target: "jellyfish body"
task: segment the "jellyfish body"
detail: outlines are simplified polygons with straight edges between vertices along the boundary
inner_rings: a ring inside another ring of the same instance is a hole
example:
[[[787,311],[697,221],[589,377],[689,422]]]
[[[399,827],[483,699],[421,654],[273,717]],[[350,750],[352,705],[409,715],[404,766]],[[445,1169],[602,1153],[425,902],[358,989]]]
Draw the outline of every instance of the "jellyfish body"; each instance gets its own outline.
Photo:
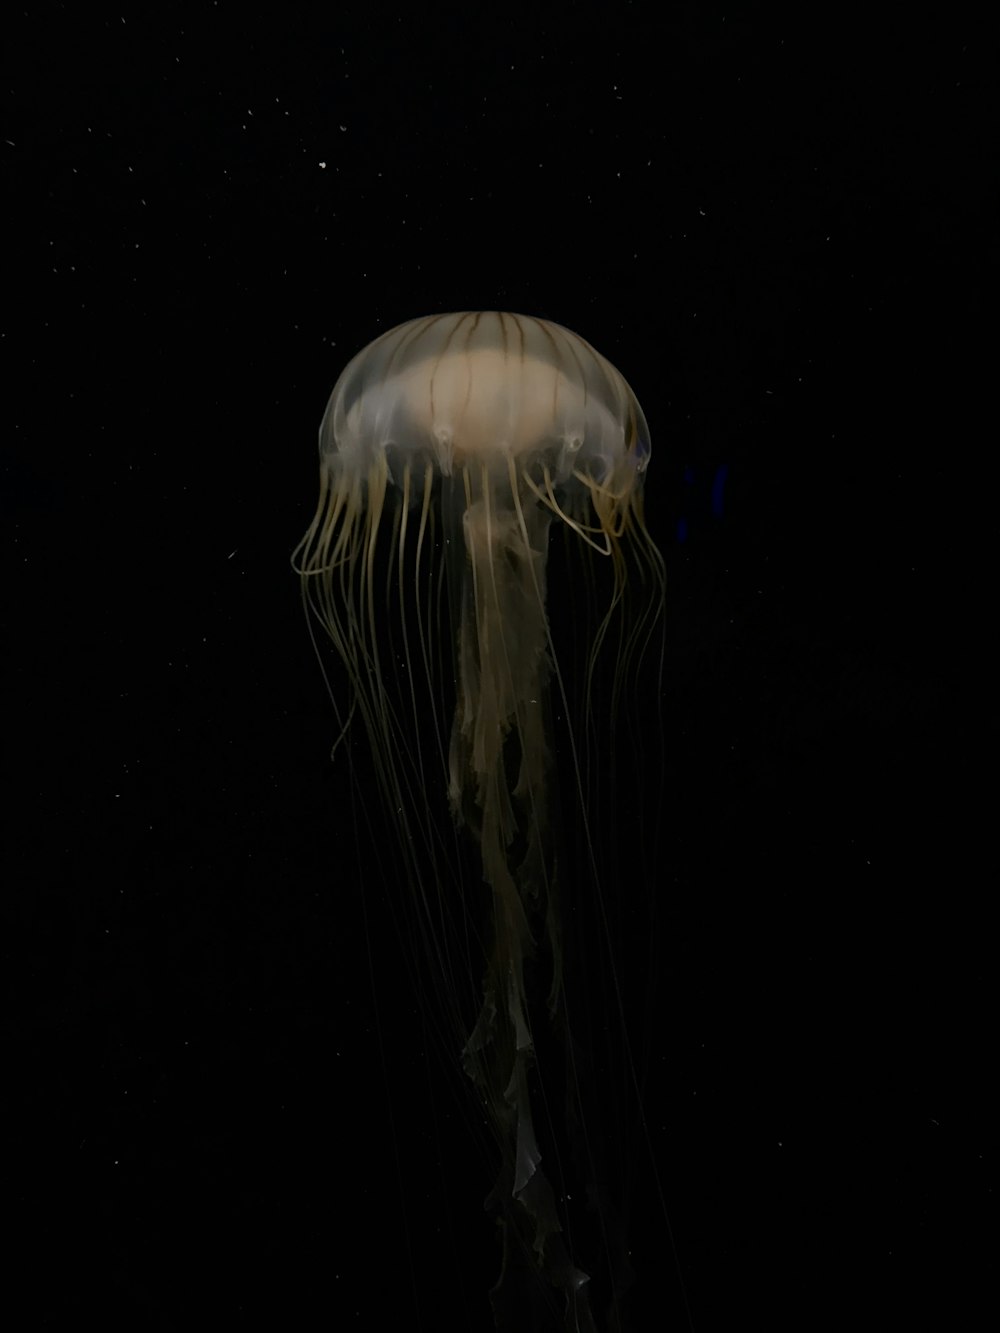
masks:
[[[538,1136],[532,1084],[538,1022],[557,1022],[563,998],[560,832],[553,818],[556,779],[552,711],[565,711],[565,688],[546,608],[547,556],[553,523],[588,561],[610,568],[609,595],[587,652],[595,658],[611,636],[620,663],[641,650],[662,601],[662,564],[642,518],[642,483],[650,451],[646,420],[624,377],[581,337],[544,320],[497,312],[434,315],[398,326],[351,360],[333,389],[320,430],[320,501],[313,521],[296,554],[307,610],[324,628],[347,672],[351,697],[341,734],[358,713],[367,731],[385,803],[405,854],[418,932],[442,979],[442,1002],[462,1031],[462,1061],[493,1129],[501,1160],[491,1200],[505,1233],[504,1271],[493,1297],[498,1326],[517,1319],[503,1277],[515,1266],[514,1247],[563,1304],[565,1328],[592,1328],[584,1273],[569,1250]],[[645,591],[640,615],[616,636],[608,633],[632,571]],[[490,925],[479,932],[481,961],[468,946],[468,893],[488,896]],[[445,793],[460,838],[453,845],[424,814],[435,790]],[[584,804],[576,733],[566,731],[568,802]],[[464,973],[480,971],[473,1015]],[[473,878],[463,864],[462,842],[475,849]],[[593,663],[582,672],[587,712]],[[541,1000],[527,970],[544,974]]]

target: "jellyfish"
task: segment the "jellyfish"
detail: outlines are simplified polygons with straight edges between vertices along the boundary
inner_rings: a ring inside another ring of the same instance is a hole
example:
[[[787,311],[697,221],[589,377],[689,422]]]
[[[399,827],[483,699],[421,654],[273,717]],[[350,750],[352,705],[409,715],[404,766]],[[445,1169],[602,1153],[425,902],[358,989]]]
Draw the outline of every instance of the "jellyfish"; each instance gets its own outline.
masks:
[[[606,1077],[604,1065],[574,1028],[574,1014],[597,1008],[618,1049],[618,1068],[638,1092],[614,958],[599,973],[576,966],[568,937],[611,940],[618,905],[597,848],[612,808],[599,803],[628,767],[611,758],[623,705],[634,737],[650,725],[635,706],[639,665],[655,655],[664,591],[664,564],[643,517],[643,485],[650,456],[649,430],[639,403],[623,376],[583,338],[547,320],[500,312],[466,312],[417,318],[383,334],[349,361],[333,390],[319,429],[320,491],[316,513],[292,560],[338,717],[334,756],[361,723],[385,813],[378,826],[393,844],[410,937],[424,953],[434,989],[443,1048],[463,1066],[473,1101],[489,1131],[495,1175],[486,1201],[501,1234],[500,1275],[490,1297],[497,1329],[622,1327],[617,1305],[628,1265],[597,1178],[604,1130],[591,1124],[584,1079]],[[598,1309],[569,1214],[569,1159],[579,1160],[594,1244],[609,1275]],[[560,586],[550,588],[550,553],[557,562]]]

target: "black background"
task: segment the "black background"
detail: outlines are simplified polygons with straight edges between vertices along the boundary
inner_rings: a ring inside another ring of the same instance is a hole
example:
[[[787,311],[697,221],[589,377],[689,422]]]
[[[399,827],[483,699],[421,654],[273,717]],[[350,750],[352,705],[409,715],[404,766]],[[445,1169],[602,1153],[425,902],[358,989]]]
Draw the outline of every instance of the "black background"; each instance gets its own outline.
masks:
[[[433,1091],[397,947],[376,911],[367,928],[342,770],[327,761],[334,728],[287,561],[316,500],[315,429],[336,375],[353,352],[398,321],[438,310],[500,308],[542,315],[581,332],[624,371],[644,406],[654,438],[646,507],[668,569],[660,992],[655,1015],[661,1081],[649,1107],[679,1260],[645,1257],[632,1308],[634,1328],[971,1327],[985,1284],[984,1206],[991,1180],[986,1005],[995,865],[994,513],[988,304],[991,107],[984,35],[955,11],[931,24],[898,7],[861,17],[692,4],[504,7],[263,6],[222,2],[180,6],[33,5],[7,31],[6,264],[4,938],[5,1209],[18,1235],[6,1297],[17,1328],[64,1328],[87,1316],[110,1328],[485,1328],[496,1255],[459,1120]]]

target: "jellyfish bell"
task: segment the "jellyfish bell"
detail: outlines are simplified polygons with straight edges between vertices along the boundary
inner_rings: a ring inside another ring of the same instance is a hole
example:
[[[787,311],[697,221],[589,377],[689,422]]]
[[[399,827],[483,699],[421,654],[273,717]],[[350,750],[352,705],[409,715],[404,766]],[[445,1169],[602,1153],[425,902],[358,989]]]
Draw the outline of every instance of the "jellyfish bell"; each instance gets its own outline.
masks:
[[[643,517],[643,481],[650,455],[648,427],[638,402],[622,375],[581,337],[549,321],[500,312],[468,312],[416,319],[387,332],[352,358],[334,387],[320,429],[320,495],[316,514],[294,556],[308,616],[325,631],[346,679],[346,697],[331,683],[342,739],[356,718],[363,723],[406,885],[408,931],[421,942],[434,977],[442,1045],[464,1068],[494,1138],[494,1184],[488,1201],[501,1229],[505,1255],[492,1303],[498,1328],[527,1327],[522,1303],[550,1311],[552,1328],[596,1329],[587,1280],[563,1203],[568,1191],[557,1141],[568,1123],[585,1175],[597,1155],[579,1080],[584,1051],[568,1019],[564,918],[588,894],[597,931],[609,931],[605,882],[589,800],[604,783],[610,762],[597,738],[615,741],[614,714],[653,638],[663,603],[663,564]],[[584,601],[593,609],[588,642],[565,654],[555,640],[547,586],[551,532],[560,528],[572,586],[555,590],[561,605]],[[602,1004],[621,1008],[619,980],[611,957],[601,983]],[[597,1204],[596,1242],[613,1270],[607,1213]],[[561,1072],[543,1066],[540,1051],[562,1045]],[[611,1273],[603,1303],[613,1306],[623,1280]],[[631,1066],[627,1032],[621,1031],[620,1065]],[[609,700],[599,700],[597,683],[610,678]]]

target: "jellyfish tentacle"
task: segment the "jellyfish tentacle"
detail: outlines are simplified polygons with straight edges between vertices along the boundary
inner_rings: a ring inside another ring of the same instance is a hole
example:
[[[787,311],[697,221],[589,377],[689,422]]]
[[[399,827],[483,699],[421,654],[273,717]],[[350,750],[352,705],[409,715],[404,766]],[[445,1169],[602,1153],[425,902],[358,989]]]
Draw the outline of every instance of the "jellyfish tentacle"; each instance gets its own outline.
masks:
[[[451,755],[450,791],[454,813],[472,826],[480,847],[483,879],[493,898],[494,938],[485,978],[482,1009],[464,1050],[465,1067],[495,1123],[502,1150],[499,1174],[491,1199],[505,1232],[505,1249],[516,1237],[534,1253],[538,1270],[572,1302],[578,1328],[590,1328],[585,1291],[588,1276],[573,1265],[564,1242],[553,1190],[544,1170],[534,1122],[531,1086],[535,1052],[525,970],[544,934],[555,932],[555,915],[547,910],[554,870],[548,815],[548,792],[551,746],[544,718],[551,664],[544,599],[546,553],[551,512],[543,503],[524,504],[515,493],[517,471],[499,473],[484,466],[466,469],[466,506],[463,523],[466,563],[458,647],[458,686]],[[548,937],[546,943],[555,969],[559,942]],[[502,1302],[503,1274],[494,1300]]]

